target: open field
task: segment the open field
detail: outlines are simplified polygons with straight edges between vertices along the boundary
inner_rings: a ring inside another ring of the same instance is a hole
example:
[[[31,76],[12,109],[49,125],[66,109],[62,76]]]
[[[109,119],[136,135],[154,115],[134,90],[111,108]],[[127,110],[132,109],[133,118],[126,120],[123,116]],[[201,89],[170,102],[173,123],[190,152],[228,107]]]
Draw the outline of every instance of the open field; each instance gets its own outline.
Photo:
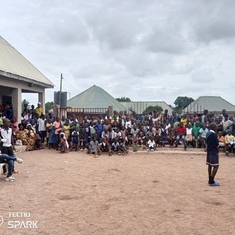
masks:
[[[225,157],[222,153],[217,179],[221,183],[221,187],[209,187],[207,183],[207,168],[205,164],[205,153],[199,152],[195,153],[191,151],[182,152],[178,149],[164,152],[158,150],[153,153],[131,153],[127,156],[102,156],[96,159],[89,155],[79,152],[71,152],[67,154],[61,154],[53,150],[45,150],[22,153],[18,155],[25,160],[22,165],[15,163],[16,168],[21,173],[13,175],[18,179],[14,182],[6,182],[4,175],[0,176],[0,198],[1,202],[0,213],[4,220],[3,224],[0,228],[0,235],[13,234],[55,234],[62,235],[69,234],[80,235],[96,234],[100,235],[113,234],[139,235],[174,234],[180,235],[201,234],[226,234],[235,234],[235,202],[234,198],[235,192],[235,157]],[[25,220],[38,221],[35,228],[23,228]],[[31,217],[12,217],[12,212],[29,212]],[[10,226],[21,224],[22,228],[8,228],[10,220],[19,222],[10,222]]]

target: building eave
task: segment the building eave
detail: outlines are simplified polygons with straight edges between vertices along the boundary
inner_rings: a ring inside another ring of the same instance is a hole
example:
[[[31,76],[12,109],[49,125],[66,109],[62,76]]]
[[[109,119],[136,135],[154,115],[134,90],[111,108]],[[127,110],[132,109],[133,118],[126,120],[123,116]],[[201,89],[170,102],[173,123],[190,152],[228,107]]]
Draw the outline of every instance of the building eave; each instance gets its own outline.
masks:
[[[35,81],[36,80],[32,79],[22,76],[14,74],[4,71],[0,70],[0,75],[13,79],[22,81],[37,85],[45,88],[54,88],[54,84],[51,83],[51,84]]]

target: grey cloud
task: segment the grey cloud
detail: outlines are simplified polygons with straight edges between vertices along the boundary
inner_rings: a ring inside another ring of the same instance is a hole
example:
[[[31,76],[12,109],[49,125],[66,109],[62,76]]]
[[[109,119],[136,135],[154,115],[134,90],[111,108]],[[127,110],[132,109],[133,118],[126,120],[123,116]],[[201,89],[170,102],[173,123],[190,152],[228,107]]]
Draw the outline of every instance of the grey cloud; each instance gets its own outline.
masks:
[[[82,64],[77,66],[73,66],[70,70],[70,72],[73,76],[74,77],[80,79],[90,79],[99,78],[107,76],[112,76],[121,72],[123,68],[117,64],[107,63],[103,63],[103,61],[100,61],[100,63],[97,61],[92,61],[88,64]]]
[[[195,69],[195,65],[192,63],[185,62],[187,63],[183,64],[175,65],[175,71],[173,71],[177,74],[187,74],[191,72]]]
[[[231,22],[230,19],[225,19],[219,18],[221,19],[214,19],[205,23],[201,25],[196,29],[197,39],[206,43],[217,40],[233,38],[235,37],[235,21]]]
[[[183,24],[184,23],[188,31],[188,35],[191,42],[197,43],[199,42],[208,43],[219,40],[234,38],[235,34],[235,18],[234,14],[235,2],[232,0],[227,0],[223,1],[217,0],[211,1],[201,0],[192,2],[188,1],[182,9],[180,20]]]
[[[52,22],[46,33],[52,42],[57,42],[58,44],[65,45],[69,45],[85,43],[89,40],[89,36],[87,27],[85,23],[79,16],[75,15],[70,15],[69,17],[63,18],[60,20]]]
[[[187,48],[187,42],[184,40],[183,35],[181,35],[177,32],[172,31],[168,29],[161,30],[157,29],[155,31],[146,37],[145,45],[147,50],[151,52],[156,52],[172,54],[181,54],[186,52]]]
[[[112,50],[122,49],[132,47],[135,42],[135,36],[138,32],[138,22],[130,15],[123,13],[119,13],[115,11],[113,12],[108,12],[104,15],[100,15],[101,12],[98,12],[88,19],[88,21],[92,31],[92,35],[96,41],[97,39],[101,46],[107,47]]]
[[[209,83],[214,81],[215,79],[213,73],[213,71],[211,69],[207,68],[201,68],[194,70],[191,75],[191,81],[194,83]]]
[[[131,50],[127,50],[129,51],[124,53],[122,52],[117,52],[113,55],[116,61],[124,66],[128,72],[134,76],[138,77],[147,78],[152,76],[156,78],[156,79],[160,77],[161,77],[161,75],[169,73],[172,69],[173,63],[173,57],[172,57],[168,54],[161,54],[149,53],[145,51],[133,49]]]

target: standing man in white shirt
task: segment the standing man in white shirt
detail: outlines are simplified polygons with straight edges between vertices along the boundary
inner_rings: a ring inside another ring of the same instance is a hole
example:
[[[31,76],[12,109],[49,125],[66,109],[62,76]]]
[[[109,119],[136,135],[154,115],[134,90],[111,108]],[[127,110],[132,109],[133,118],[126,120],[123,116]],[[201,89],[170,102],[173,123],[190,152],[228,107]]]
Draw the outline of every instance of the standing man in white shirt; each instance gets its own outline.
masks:
[[[45,116],[43,113],[40,118],[38,120],[38,131],[40,134],[41,140],[42,138],[42,142],[43,144],[46,136],[46,121]]]

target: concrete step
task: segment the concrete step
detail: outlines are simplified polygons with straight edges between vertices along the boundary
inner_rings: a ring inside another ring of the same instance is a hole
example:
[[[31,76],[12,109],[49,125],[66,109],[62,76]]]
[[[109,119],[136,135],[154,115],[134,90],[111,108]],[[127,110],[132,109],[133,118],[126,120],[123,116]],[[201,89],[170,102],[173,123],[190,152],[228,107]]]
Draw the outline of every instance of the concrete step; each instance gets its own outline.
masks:
[[[157,147],[155,151],[150,151],[149,153],[148,149],[143,149],[142,147],[138,147],[138,151],[134,152],[133,149],[133,147],[129,147],[129,151],[135,153],[143,154],[150,153],[168,154],[185,154],[190,155],[188,154],[197,155],[206,155],[204,148],[187,148],[187,150],[184,150],[184,147],[180,145],[176,148],[169,148],[169,146],[161,147]]]

